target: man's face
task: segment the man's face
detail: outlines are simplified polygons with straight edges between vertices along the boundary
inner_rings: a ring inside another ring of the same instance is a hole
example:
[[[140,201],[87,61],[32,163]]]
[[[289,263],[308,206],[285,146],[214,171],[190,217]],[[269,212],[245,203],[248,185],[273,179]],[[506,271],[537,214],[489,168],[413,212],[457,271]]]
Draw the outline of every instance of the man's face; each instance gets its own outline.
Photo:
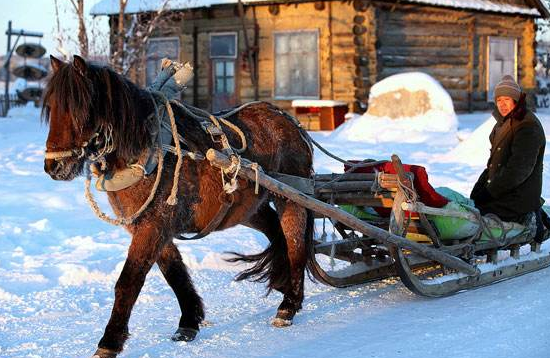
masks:
[[[504,117],[510,113],[514,108],[515,106],[515,102],[513,98],[506,96],[501,96],[497,97],[496,102],[497,108],[500,114]]]

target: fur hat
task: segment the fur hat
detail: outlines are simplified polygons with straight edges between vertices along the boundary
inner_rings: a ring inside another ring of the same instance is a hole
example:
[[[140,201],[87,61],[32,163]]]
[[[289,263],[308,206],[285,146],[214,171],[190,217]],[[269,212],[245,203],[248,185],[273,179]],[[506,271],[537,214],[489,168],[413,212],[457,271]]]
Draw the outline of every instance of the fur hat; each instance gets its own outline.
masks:
[[[521,93],[521,89],[513,77],[509,75],[505,75],[501,80],[495,87],[494,92],[494,96],[495,100],[501,96],[507,96],[513,98],[516,102],[519,100]]]

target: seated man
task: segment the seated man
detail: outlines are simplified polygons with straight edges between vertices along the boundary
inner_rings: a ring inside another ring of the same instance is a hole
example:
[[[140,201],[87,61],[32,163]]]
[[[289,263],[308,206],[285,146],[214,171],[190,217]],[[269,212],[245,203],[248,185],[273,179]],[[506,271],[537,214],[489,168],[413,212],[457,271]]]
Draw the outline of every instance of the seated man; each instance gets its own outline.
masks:
[[[480,176],[470,195],[481,214],[493,213],[504,221],[523,222],[528,214],[535,212],[537,224],[537,233],[536,240],[541,242],[544,229],[542,216],[547,219],[546,214],[541,210],[542,202],[541,198],[542,184],[543,162],[546,141],[544,131],[538,119],[531,111],[526,108],[525,94],[511,76],[504,76],[495,88],[494,93],[496,108],[493,113],[496,123],[490,135],[491,151],[487,166]]]

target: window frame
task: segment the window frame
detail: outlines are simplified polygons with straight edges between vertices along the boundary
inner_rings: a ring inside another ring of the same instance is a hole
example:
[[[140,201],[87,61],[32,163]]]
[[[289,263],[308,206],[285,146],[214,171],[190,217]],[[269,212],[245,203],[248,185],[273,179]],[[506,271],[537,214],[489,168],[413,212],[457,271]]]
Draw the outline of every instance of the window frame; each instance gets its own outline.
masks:
[[[208,48],[209,59],[237,59],[239,51],[238,46],[238,32],[234,31],[226,31],[224,32],[213,32],[209,33],[209,44],[208,42],[209,50]],[[223,36],[226,35],[234,35],[235,53],[233,56],[212,56],[212,47],[211,45],[212,41],[212,37],[219,36]]]
[[[147,83],[148,75],[147,71],[148,69],[147,62],[149,61],[148,52],[148,48],[150,43],[153,42],[158,42],[170,40],[176,40],[177,42],[177,57],[175,60],[179,62],[180,61],[181,49],[181,41],[179,36],[165,36],[161,37],[153,37],[148,39],[147,42],[147,47],[145,53],[145,82],[146,86],[151,85]],[[156,60],[162,60],[162,56],[161,58]]]
[[[513,40],[514,46],[514,71],[513,76],[515,81],[518,81],[518,59],[519,51],[518,47],[519,43],[517,37],[509,36],[487,36],[486,55],[486,85],[485,87],[487,95],[487,102],[493,103],[494,101],[493,95],[490,87],[490,83],[491,65],[490,67],[491,59],[491,39],[500,39]]]
[[[302,29],[300,30],[293,30],[273,31],[272,51],[273,57],[273,76],[272,91],[274,100],[283,100],[306,99],[319,99],[320,97],[321,79],[320,72],[320,67],[321,63],[320,58],[320,50],[319,46],[320,42],[320,29]],[[317,56],[317,95],[313,96],[297,95],[288,96],[282,95],[277,95],[276,92],[277,75],[276,70],[276,62],[277,58],[276,49],[276,35],[283,34],[297,34],[299,33],[310,33],[315,34],[316,38]]]
[[[230,58],[223,57],[211,58],[211,63],[214,64],[212,71],[212,95],[235,95],[237,90],[236,85],[236,75],[237,65],[236,61]],[[233,92],[229,93],[230,92],[216,92],[217,86],[216,80],[217,78],[215,64],[219,62],[224,63],[224,76],[222,76],[224,85],[224,90],[226,90],[227,81],[228,77],[233,79]],[[227,63],[231,63],[233,66],[233,76],[226,76],[227,67]]]

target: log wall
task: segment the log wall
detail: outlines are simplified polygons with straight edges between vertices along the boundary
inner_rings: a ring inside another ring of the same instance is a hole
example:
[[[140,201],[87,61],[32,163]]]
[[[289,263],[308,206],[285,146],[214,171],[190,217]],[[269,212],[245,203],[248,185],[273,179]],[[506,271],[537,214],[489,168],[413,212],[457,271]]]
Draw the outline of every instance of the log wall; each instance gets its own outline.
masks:
[[[518,78],[521,86],[528,92],[532,92],[536,86],[534,70],[535,48],[534,38],[535,32],[533,19],[519,16],[486,13],[412,5],[390,6],[381,3],[378,18],[378,59],[379,65],[378,80],[397,73],[416,71],[428,73],[438,80],[447,90],[453,99],[456,111],[486,110],[492,106],[487,101],[487,84],[488,40],[489,36],[516,38],[518,46],[517,61]]]
[[[432,75],[445,87],[452,97],[457,111],[486,110],[492,105],[487,102],[487,46],[489,36],[516,37],[518,45],[518,76],[521,86],[528,92],[536,87],[534,68],[535,54],[535,27],[533,19],[527,17],[432,7],[423,5],[364,0],[344,1],[337,0],[279,4],[246,6],[245,27],[251,44],[255,43],[255,23],[258,27],[258,99],[269,101],[293,113],[290,100],[274,100],[274,32],[314,30],[319,34],[318,60],[319,66],[319,99],[331,99],[348,102],[350,110],[364,112],[371,86],[384,78],[397,73],[419,71]],[[175,24],[176,32],[171,35],[180,37],[180,60],[191,62],[197,70],[197,77],[185,92],[184,100],[206,109],[211,109],[212,72],[209,55],[209,34],[228,31],[238,33],[237,84],[238,102],[253,101],[255,93],[246,56],[243,27],[235,5],[227,5],[181,12],[181,19]],[[507,0],[520,5],[524,0]],[[319,123],[310,123],[313,130]]]

